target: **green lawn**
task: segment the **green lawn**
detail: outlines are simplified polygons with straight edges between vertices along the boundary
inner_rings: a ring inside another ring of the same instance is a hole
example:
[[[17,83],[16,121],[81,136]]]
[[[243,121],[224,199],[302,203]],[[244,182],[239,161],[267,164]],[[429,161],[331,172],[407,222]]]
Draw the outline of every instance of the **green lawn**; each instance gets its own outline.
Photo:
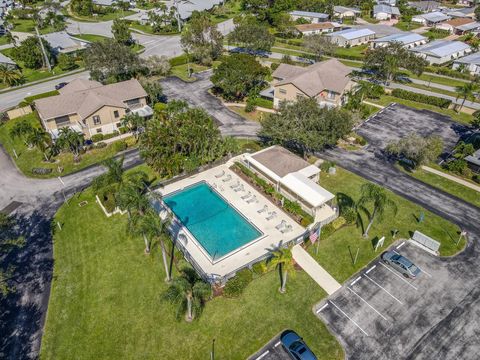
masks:
[[[78,35],[74,35],[74,37],[83,40],[88,41],[93,43],[103,41],[109,38],[104,36],[99,35],[89,34],[80,34]]]
[[[5,36],[0,36],[0,46],[3,45],[4,45],[8,44],[7,40]]]
[[[166,287],[158,246],[154,246],[150,256],[143,255],[143,240],[126,236],[127,217],[117,215],[107,219],[95,202],[92,191],[87,190],[73,198],[58,211],[55,220],[62,224],[62,230],[56,230],[54,237],[54,273],[48,311],[40,356],[41,360],[58,359],[185,359],[208,359],[211,343],[215,337],[215,352],[219,359],[244,359],[255,352],[275,335],[284,329],[291,328],[300,333],[319,358],[326,360],[343,359],[344,355],[340,346],[324,325],[312,312],[312,306],[327,295],[302,271],[298,271],[296,277],[288,279],[287,293],[283,295],[278,292],[279,281],[277,272],[271,272],[251,282],[241,297],[234,299],[219,297],[209,301],[201,317],[193,323],[179,322],[174,319],[175,308],[160,299]],[[79,202],[87,200],[88,204],[82,208],[78,206]]]
[[[35,21],[32,19],[13,19],[12,22],[13,27],[12,31],[34,33],[35,31]],[[53,27],[49,26],[46,27],[42,29],[39,28],[39,32],[42,34],[45,34],[57,31]]]
[[[463,185],[450,180],[440,176],[424,170],[420,168],[414,171],[406,171],[401,165],[396,166],[401,170],[407,173],[411,176],[421,181],[439,189],[455,196],[480,208],[480,193],[474,190]]]
[[[450,116],[454,121],[465,124],[470,124],[473,116],[466,113],[461,112],[457,113],[456,111],[449,109],[442,109],[438,107],[432,105],[420,103],[408,100],[402,99],[388,95],[384,95],[379,99],[368,99],[369,102],[375,103],[383,106],[387,106],[393,102],[419,109],[424,109],[436,112]]]
[[[398,22],[398,23],[394,25],[396,27],[403,31],[410,31],[414,29],[416,29],[422,26],[421,24],[414,23],[412,22],[408,23],[401,21]]]
[[[455,92],[442,89],[438,88],[434,86],[430,86],[430,87],[426,85],[414,83],[408,83],[408,82],[404,85],[411,87],[425,90],[433,92],[440,94],[456,97],[457,95],[457,93]],[[432,84],[434,84],[433,81]]]
[[[335,55],[339,57],[346,57],[361,60],[364,58],[364,52],[368,49],[368,45],[361,45],[357,46],[354,46],[349,48],[343,47],[341,47],[337,48]]]
[[[445,77],[427,74],[425,73],[420,76],[417,76],[407,72],[409,77],[418,79],[423,80],[428,82],[429,81],[440,84],[454,87],[457,86],[462,86],[467,82],[457,79],[456,79],[449,77]]]
[[[105,14],[98,14],[90,16],[82,16],[72,13],[74,12],[69,11],[69,16],[70,16],[75,20],[87,22],[102,22],[124,17],[135,14],[136,12],[131,10],[125,11],[119,10],[117,11]]]
[[[47,178],[56,177],[60,175],[65,175],[82,169],[88,166],[102,161],[115,155],[115,147],[111,145],[104,148],[90,150],[86,153],[81,155],[81,161],[77,165],[73,161],[73,155],[70,153],[62,153],[56,157],[57,163],[45,162],[43,154],[37,148],[29,149],[25,146],[22,140],[18,138],[12,139],[9,134],[10,129],[19,121],[25,119],[29,121],[33,126],[40,127],[41,125],[36,113],[32,113],[25,116],[12,120],[7,121],[3,126],[0,126],[0,142],[16,163],[18,167],[26,176],[40,178]],[[43,175],[33,174],[31,169],[35,167],[40,168],[50,168],[54,170],[49,174]],[[62,173],[58,173],[57,166],[61,166],[65,169]],[[128,145],[133,145],[133,138],[127,140]],[[19,159],[15,158],[13,149],[16,151]]]
[[[137,22],[131,22],[129,25],[130,28],[135,31],[135,30],[149,34],[160,35],[177,35],[180,33],[176,32],[154,32],[151,26],[149,25],[143,25]]]
[[[372,242],[375,238],[386,237],[385,248],[392,242],[391,230],[396,229],[400,230],[396,238],[410,238],[410,232],[418,230],[441,242],[440,253],[445,256],[454,254],[461,250],[465,244],[463,240],[457,247],[455,243],[458,239],[458,227],[434,214],[407,200],[389,191],[388,192],[389,197],[396,202],[398,209],[397,215],[387,212],[383,222],[375,222],[370,231],[368,238],[362,238],[361,229],[354,226],[345,226],[320,242],[318,255],[315,255],[315,246],[310,246],[309,251],[327,271],[335,277],[338,281],[343,282],[367,264],[380,253],[374,253]],[[368,181],[347,171],[337,167],[337,174],[332,176],[322,171],[320,182],[321,186],[327,189],[338,197],[338,194],[344,194],[356,201],[360,198],[360,186]],[[354,255],[360,246],[357,264],[353,266],[348,249],[349,245]],[[420,224],[415,220],[421,212],[425,212],[425,220]]]
[[[257,110],[250,112],[246,112],[244,107],[236,106],[229,106],[228,108],[241,116],[247,120],[259,122],[263,117],[266,113],[261,111],[257,111]]]
[[[224,6],[220,5],[215,8],[215,9],[211,11],[211,20],[215,23],[219,23],[223,22],[240,14],[242,10],[242,5],[241,7],[242,2],[237,0],[232,1],[224,2]]]
[[[194,73],[197,73],[208,69],[208,67],[194,63],[191,63],[187,64],[183,64],[171,67],[171,75],[175,76],[187,82],[192,82],[196,80],[194,77],[189,77],[188,74],[188,67],[190,66]]]
[[[430,29],[426,32],[421,34],[424,36],[430,39],[434,39],[434,40],[438,39],[442,39],[450,35],[451,34],[447,31],[444,31],[436,29]]]

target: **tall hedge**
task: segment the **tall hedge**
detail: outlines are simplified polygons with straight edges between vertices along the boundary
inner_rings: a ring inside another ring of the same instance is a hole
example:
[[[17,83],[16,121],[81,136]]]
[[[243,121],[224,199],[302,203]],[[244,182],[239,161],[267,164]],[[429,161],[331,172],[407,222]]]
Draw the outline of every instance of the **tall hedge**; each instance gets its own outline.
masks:
[[[452,102],[451,100],[441,98],[433,96],[426,95],[405,90],[401,89],[394,89],[391,94],[392,96],[403,99],[417,102],[427,104],[433,105],[442,108],[448,108]]]

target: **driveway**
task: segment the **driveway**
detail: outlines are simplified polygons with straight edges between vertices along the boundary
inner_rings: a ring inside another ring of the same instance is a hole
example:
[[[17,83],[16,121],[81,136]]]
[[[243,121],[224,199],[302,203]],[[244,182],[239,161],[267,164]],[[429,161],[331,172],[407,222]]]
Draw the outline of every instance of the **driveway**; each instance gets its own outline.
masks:
[[[422,274],[415,280],[407,279],[378,259],[345,283],[341,290],[315,306],[315,311],[318,317],[324,321],[344,346],[348,359],[476,359],[479,345],[480,329],[475,320],[479,318],[480,270],[474,266],[472,261],[479,253],[470,248],[461,255],[450,258],[438,258],[413,245],[409,240],[395,243],[390,249],[407,257],[422,270]]]
[[[161,81],[163,91],[167,99],[177,99],[186,101],[190,105],[196,107],[200,107],[204,109],[216,120],[223,135],[230,136],[251,137],[255,137],[260,127],[259,123],[247,120],[235,113],[231,111],[223,105],[219,99],[207,92],[213,85],[209,79],[211,75],[211,71],[206,71],[195,75],[198,80],[190,83],[185,82],[175,77],[168,78]]]

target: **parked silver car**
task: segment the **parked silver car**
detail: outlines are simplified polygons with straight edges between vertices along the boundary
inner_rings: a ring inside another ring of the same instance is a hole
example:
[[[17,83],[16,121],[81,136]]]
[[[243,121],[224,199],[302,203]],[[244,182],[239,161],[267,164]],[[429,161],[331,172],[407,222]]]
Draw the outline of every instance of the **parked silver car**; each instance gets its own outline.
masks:
[[[387,264],[391,266],[399,272],[405,277],[414,279],[420,275],[421,271],[418,267],[405,257],[393,251],[388,251],[382,254],[382,260]]]

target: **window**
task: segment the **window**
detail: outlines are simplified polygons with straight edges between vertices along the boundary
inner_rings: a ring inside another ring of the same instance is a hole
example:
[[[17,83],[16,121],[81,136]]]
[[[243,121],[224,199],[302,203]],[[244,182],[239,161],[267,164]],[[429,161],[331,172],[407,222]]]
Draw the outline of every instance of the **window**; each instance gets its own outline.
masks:
[[[114,117],[117,118],[119,117],[119,113],[116,109],[114,112]]]
[[[62,116],[54,119],[55,122],[57,127],[69,126],[68,125],[70,124],[70,120],[68,115],[66,116]]]
[[[296,95],[297,99],[303,98],[305,96],[301,93],[297,93]]]
[[[127,99],[126,103],[129,108],[133,108],[134,109],[141,106],[141,103],[139,98],[136,99],[128,100]]]
[[[96,130],[97,133],[102,133],[102,128],[99,128],[97,129]]]
[[[94,115],[93,117],[93,121],[94,125],[98,125],[101,124],[100,117],[99,115]]]
[[[286,89],[282,89],[282,88],[279,90],[281,94],[286,94],[287,93]]]
[[[116,127],[119,128],[121,127],[121,123],[119,121],[117,124],[116,122]]]
[[[335,93],[331,91],[328,91],[327,98],[330,99],[335,99]]]

